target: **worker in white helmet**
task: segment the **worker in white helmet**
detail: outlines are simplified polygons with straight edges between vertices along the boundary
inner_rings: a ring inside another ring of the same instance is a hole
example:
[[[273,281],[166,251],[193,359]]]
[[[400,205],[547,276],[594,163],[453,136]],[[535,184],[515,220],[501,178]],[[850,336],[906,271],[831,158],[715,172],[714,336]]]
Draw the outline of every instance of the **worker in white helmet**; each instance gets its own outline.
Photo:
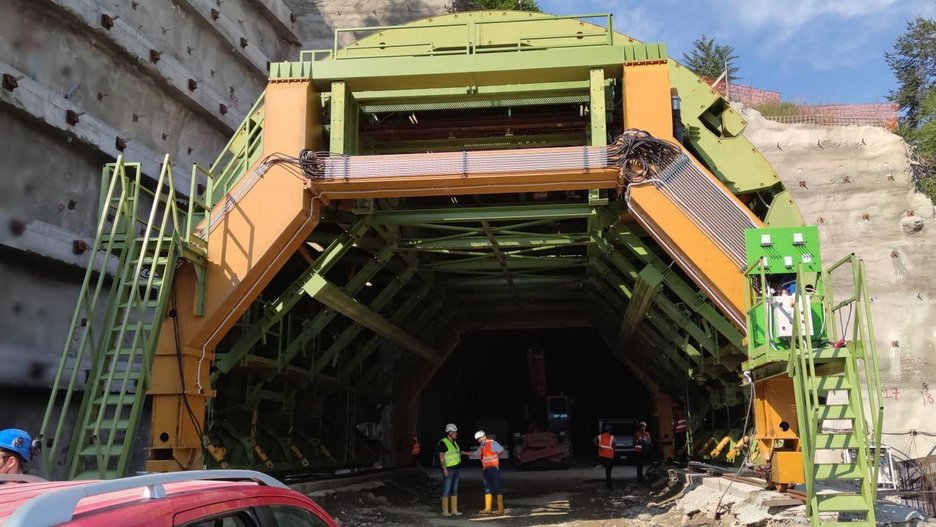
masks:
[[[456,424],[450,423],[445,426],[445,436],[439,441],[437,450],[438,458],[443,470],[442,495],[442,516],[462,516],[458,509],[458,497],[459,469],[461,462],[461,456],[470,455],[465,451],[461,451],[457,442],[457,436],[458,430]]]
[[[499,464],[499,455],[504,450],[502,446],[493,439],[488,438],[486,434],[483,430],[476,431],[475,438],[479,444],[478,455],[482,463],[485,500],[485,507],[479,514],[497,514],[499,515],[504,513],[503,497],[501,486]],[[496,511],[492,511],[492,496],[497,495],[497,507]]]
[[[637,482],[644,482],[646,479],[643,473],[643,469],[646,462],[650,457],[653,444],[651,435],[647,430],[647,423],[641,420],[634,435],[635,462],[637,473]]]

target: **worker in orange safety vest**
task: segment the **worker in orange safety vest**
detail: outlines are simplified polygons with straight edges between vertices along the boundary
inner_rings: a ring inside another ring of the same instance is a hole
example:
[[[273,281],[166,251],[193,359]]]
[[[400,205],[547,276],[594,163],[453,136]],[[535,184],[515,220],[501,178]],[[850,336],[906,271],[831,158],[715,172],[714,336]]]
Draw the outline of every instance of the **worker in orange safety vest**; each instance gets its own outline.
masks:
[[[603,432],[594,438],[598,451],[598,459],[600,464],[604,466],[606,475],[606,488],[612,488],[611,477],[614,459],[614,437],[611,433],[611,426],[606,424],[603,428]]]
[[[688,458],[687,423],[685,415],[681,406],[674,406],[673,425],[673,431],[675,452],[675,456],[679,461],[684,461]]]
[[[479,444],[478,455],[482,463],[485,500],[485,507],[479,514],[496,514],[500,515],[504,513],[503,495],[501,488],[499,461],[499,455],[505,449],[493,439],[488,439],[484,430],[480,430],[474,435]],[[492,510],[492,495],[497,495],[497,511]]]
[[[638,423],[637,430],[634,435],[635,462],[637,473],[637,481],[642,483],[646,479],[643,473],[643,466],[650,457],[653,444],[651,435],[647,430],[647,423],[643,421]]]
[[[414,468],[419,466],[419,456],[421,452],[421,449],[416,433],[413,433],[411,439],[411,455]]]

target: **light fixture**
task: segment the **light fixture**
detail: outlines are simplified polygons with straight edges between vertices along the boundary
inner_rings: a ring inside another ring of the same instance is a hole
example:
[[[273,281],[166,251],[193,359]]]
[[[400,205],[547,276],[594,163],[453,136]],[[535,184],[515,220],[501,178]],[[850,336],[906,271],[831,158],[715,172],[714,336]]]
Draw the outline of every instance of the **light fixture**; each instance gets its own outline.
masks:
[[[323,252],[324,248],[319,244],[315,242],[308,242],[309,247],[318,252]]]
[[[368,280],[365,284],[366,287],[371,287],[373,284],[369,281]]]

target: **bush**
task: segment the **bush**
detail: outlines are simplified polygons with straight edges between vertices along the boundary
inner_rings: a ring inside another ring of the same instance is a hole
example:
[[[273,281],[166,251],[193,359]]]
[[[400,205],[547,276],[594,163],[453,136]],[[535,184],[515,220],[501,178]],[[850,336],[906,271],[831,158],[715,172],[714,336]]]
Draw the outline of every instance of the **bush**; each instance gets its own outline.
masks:
[[[752,107],[765,117],[787,117],[798,116],[800,113],[798,106],[794,103],[790,102],[779,101],[777,102],[766,102]]]

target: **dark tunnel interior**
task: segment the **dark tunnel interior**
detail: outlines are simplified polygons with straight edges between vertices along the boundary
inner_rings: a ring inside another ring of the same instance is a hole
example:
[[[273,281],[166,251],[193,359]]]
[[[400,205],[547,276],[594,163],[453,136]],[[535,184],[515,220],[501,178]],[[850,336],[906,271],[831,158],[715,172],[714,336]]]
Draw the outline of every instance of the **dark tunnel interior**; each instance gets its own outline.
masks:
[[[531,423],[535,423],[539,430],[547,429],[546,414],[547,396],[566,395],[570,401],[568,430],[572,441],[573,457],[580,459],[594,455],[592,440],[597,433],[599,418],[640,418],[653,425],[653,403],[651,395],[621,361],[615,359],[595,328],[478,331],[464,334],[457,348],[427,386],[421,395],[418,429],[421,442],[432,447],[442,437],[445,424],[451,422],[459,427],[459,442],[462,448],[474,447],[473,434],[479,428],[495,433],[500,441],[510,448],[514,448],[513,434],[527,431]],[[542,351],[542,368],[535,366],[537,351]],[[544,372],[545,382],[536,379],[538,369]],[[532,354],[533,359],[532,376],[529,358]]]

